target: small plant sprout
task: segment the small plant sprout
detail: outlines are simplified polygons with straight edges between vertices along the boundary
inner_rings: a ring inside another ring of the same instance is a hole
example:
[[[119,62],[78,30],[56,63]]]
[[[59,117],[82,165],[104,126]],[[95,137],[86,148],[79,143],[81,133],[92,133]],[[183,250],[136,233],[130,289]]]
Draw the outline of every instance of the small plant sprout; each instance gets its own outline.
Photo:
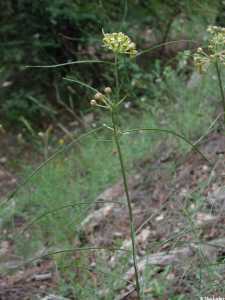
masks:
[[[203,73],[206,72],[210,64],[214,64],[215,66],[218,80],[221,97],[222,103],[223,101],[224,119],[224,123],[225,121],[225,95],[223,87],[221,71],[221,66],[224,67],[225,65],[225,28],[216,26],[209,26],[207,30],[209,34],[208,45],[207,49],[204,50],[200,47],[198,48],[196,53],[194,55],[194,63],[199,73]]]

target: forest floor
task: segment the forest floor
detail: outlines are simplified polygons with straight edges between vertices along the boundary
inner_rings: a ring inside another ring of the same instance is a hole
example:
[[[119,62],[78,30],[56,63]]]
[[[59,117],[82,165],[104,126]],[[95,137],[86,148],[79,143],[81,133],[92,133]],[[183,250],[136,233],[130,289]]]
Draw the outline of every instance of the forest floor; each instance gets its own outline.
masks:
[[[225,254],[225,163],[225,137],[223,133],[212,132],[201,143],[199,149],[209,160],[210,164],[198,153],[192,151],[185,157],[179,157],[174,153],[166,153],[159,148],[158,160],[154,161],[150,158],[136,163],[136,175],[129,177],[130,194],[133,206],[138,248],[138,265],[140,273],[149,265],[157,266],[154,277],[162,273],[168,265],[172,266],[166,276],[170,283],[170,289],[175,294],[193,295],[193,281],[197,285],[196,266],[202,263],[202,269],[205,270],[205,264],[223,261]],[[82,240],[76,242],[81,247],[86,245],[97,247],[116,247],[120,242],[121,248],[130,248],[128,214],[122,182],[120,181],[102,193],[97,199],[105,201],[104,205],[97,205],[90,213],[82,224]],[[32,266],[27,265],[15,272],[10,272],[6,275],[0,277],[0,300],[50,299],[55,300],[65,299],[55,296],[45,297],[57,289],[58,275],[55,269],[53,260],[45,257]],[[0,197],[4,196],[15,188],[18,179],[10,171],[7,162],[11,155],[9,150],[8,153],[1,153],[2,161],[0,167]],[[1,241],[0,248],[0,264],[8,265],[9,269],[19,262],[15,256],[13,242],[8,231],[8,240]],[[118,291],[118,296],[114,299],[136,299],[132,282],[134,278],[132,267],[128,261],[127,271],[124,275],[124,280],[128,283]],[[109,269],[113,269],[121,260],[120,252],[107,253],[103,251],[102,255]],[[225,270],[220,268],[219,275],[214,277],[215,286],[213,290],[213,295],[223,296],[220,287],[225,279]],[[161,298],[157,296],[153,299],[169,299],[169,289]],[[90,265],[95,266],[95,255],[90,255]],[[16,226],[20,227],[24,225],[22,220],[18,220]],[[210,282],[210,277],[203,272],[206,281]],[[207,294],[201,296],[211,295],[204,285],[203,289]],[[104,296],[107,300],[107,291],[100,291]],[[97,274],[93,268],[93,282]],[[152,289],[145,289],[144,293],[150,293]],[[201,253],[199,253],[198,245],[201,245]]]

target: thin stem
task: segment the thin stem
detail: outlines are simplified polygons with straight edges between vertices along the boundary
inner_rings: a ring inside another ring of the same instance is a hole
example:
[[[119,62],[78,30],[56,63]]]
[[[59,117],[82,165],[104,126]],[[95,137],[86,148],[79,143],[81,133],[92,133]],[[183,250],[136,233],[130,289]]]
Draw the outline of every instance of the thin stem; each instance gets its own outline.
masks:
[[[13,269],[17,269],[23,267],[36,261],[42,259],[59,254],[63,254],[75,252],[88,251],[109,250],[107,251],[119,251],[128,252],[127,249],[120,248],[96,247],[83,247],[79,248],[64,249],[50,252],[48,252],[42,255],[32,258],[31,259],[20,264],[14,267],[13,268]]]
[[[119,94],[119,82],[118,67],[118,56],[119,55],[115,54],[114,69],[114,71],[115,75],[114,73],[115,79],[116,88],[116,92],[117,100],[119,100],[120,99]]]
[[[129,194],[127,180],[126,175],[123,158],[118,135],[118,129],[116,123],[115,116],[113,110],[112,111],[112,117],[113,133],[118,153],[123,181],[125,193],[127,201],[128,208],[129,214],[130,232],[132,244],[132,251],[133,263],[135,274],[136,288],[138,299],[139,300],[141,300],[140,291],[140,287],[138,271],[136,256],[135,234],[135,231],[133,218],[133,214],[131,202]]]
[[[151,132],[164,133],[170,134],[181,139],[187,143],[189,145],[199,154],[207,161],[210,166],[211,164],[211,163],[203,153],[199,150],[198,149],[195,144],[192,143],[186,138],[182,135],[171,130],[158,128],[134,128],[136,129],[132,129],[120,132],[123,134],[128,134],[133,132],[137,132],[139,133],[143,131],[143,132],[147,131]]]
[[[221,98],[223,103],[224,117],[224,123],[225,121],[225,96],[223,88],[221,73],[219,66],[218,61],[216,61],[215,64],[217,74],[219,85],[220,92],[221,94]]]
[[[158,44],[153,46],[153,47],[148,48],[139,52],[138,53],[136,56],[139,56],[146,53],[151,52],[159,48],[164,47],[167,45],[178,44],[176,43],[187,42],[192,43],[198,45],[198,42],[194,40],[186,39],[179,39],[181,40],[170,41],[163,43]],[[197,46],[196,47],[197,49]]]
[[[24,67],[29,68],[55,68],[62,67],[70,65],[78,64],[99,63],[111,64],[111,62],[100,60],[82,60],[80,61],[73,61],[60,64],[48,65],[29,65]]]

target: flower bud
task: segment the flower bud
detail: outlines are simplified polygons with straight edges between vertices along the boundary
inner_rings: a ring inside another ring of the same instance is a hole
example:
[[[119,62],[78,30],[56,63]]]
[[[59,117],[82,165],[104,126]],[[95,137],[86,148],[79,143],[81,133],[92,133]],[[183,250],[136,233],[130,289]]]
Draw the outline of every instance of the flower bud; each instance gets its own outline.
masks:
[[[96,106],[97,104],[96,100],[94,99],[93,98],[90,102],[91,107],[92,106]]]
[[[38,132],[38,136],[42,138],[44,137],[44,133],[42,132]]]
[[[102,100],[104,97],[102,93],[98,92],[97,92],[94,97],[95,100]]]
[[[111,87],[106,87],[104,90],[104,91],[106,94],[110,94],[112,91]]]

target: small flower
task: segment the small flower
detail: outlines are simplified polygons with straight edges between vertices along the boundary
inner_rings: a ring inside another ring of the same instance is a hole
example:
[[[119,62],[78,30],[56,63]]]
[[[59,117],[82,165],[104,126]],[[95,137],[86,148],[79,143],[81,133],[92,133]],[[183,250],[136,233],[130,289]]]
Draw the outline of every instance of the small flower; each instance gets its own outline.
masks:
[[[121,32],[117,33],[104,33],[103,42],[104,47],[112,51],[116,54],[127,54],[131,56],[131,57],[135,57],[137,53],[135,42],[134,44],[129,37]]]

